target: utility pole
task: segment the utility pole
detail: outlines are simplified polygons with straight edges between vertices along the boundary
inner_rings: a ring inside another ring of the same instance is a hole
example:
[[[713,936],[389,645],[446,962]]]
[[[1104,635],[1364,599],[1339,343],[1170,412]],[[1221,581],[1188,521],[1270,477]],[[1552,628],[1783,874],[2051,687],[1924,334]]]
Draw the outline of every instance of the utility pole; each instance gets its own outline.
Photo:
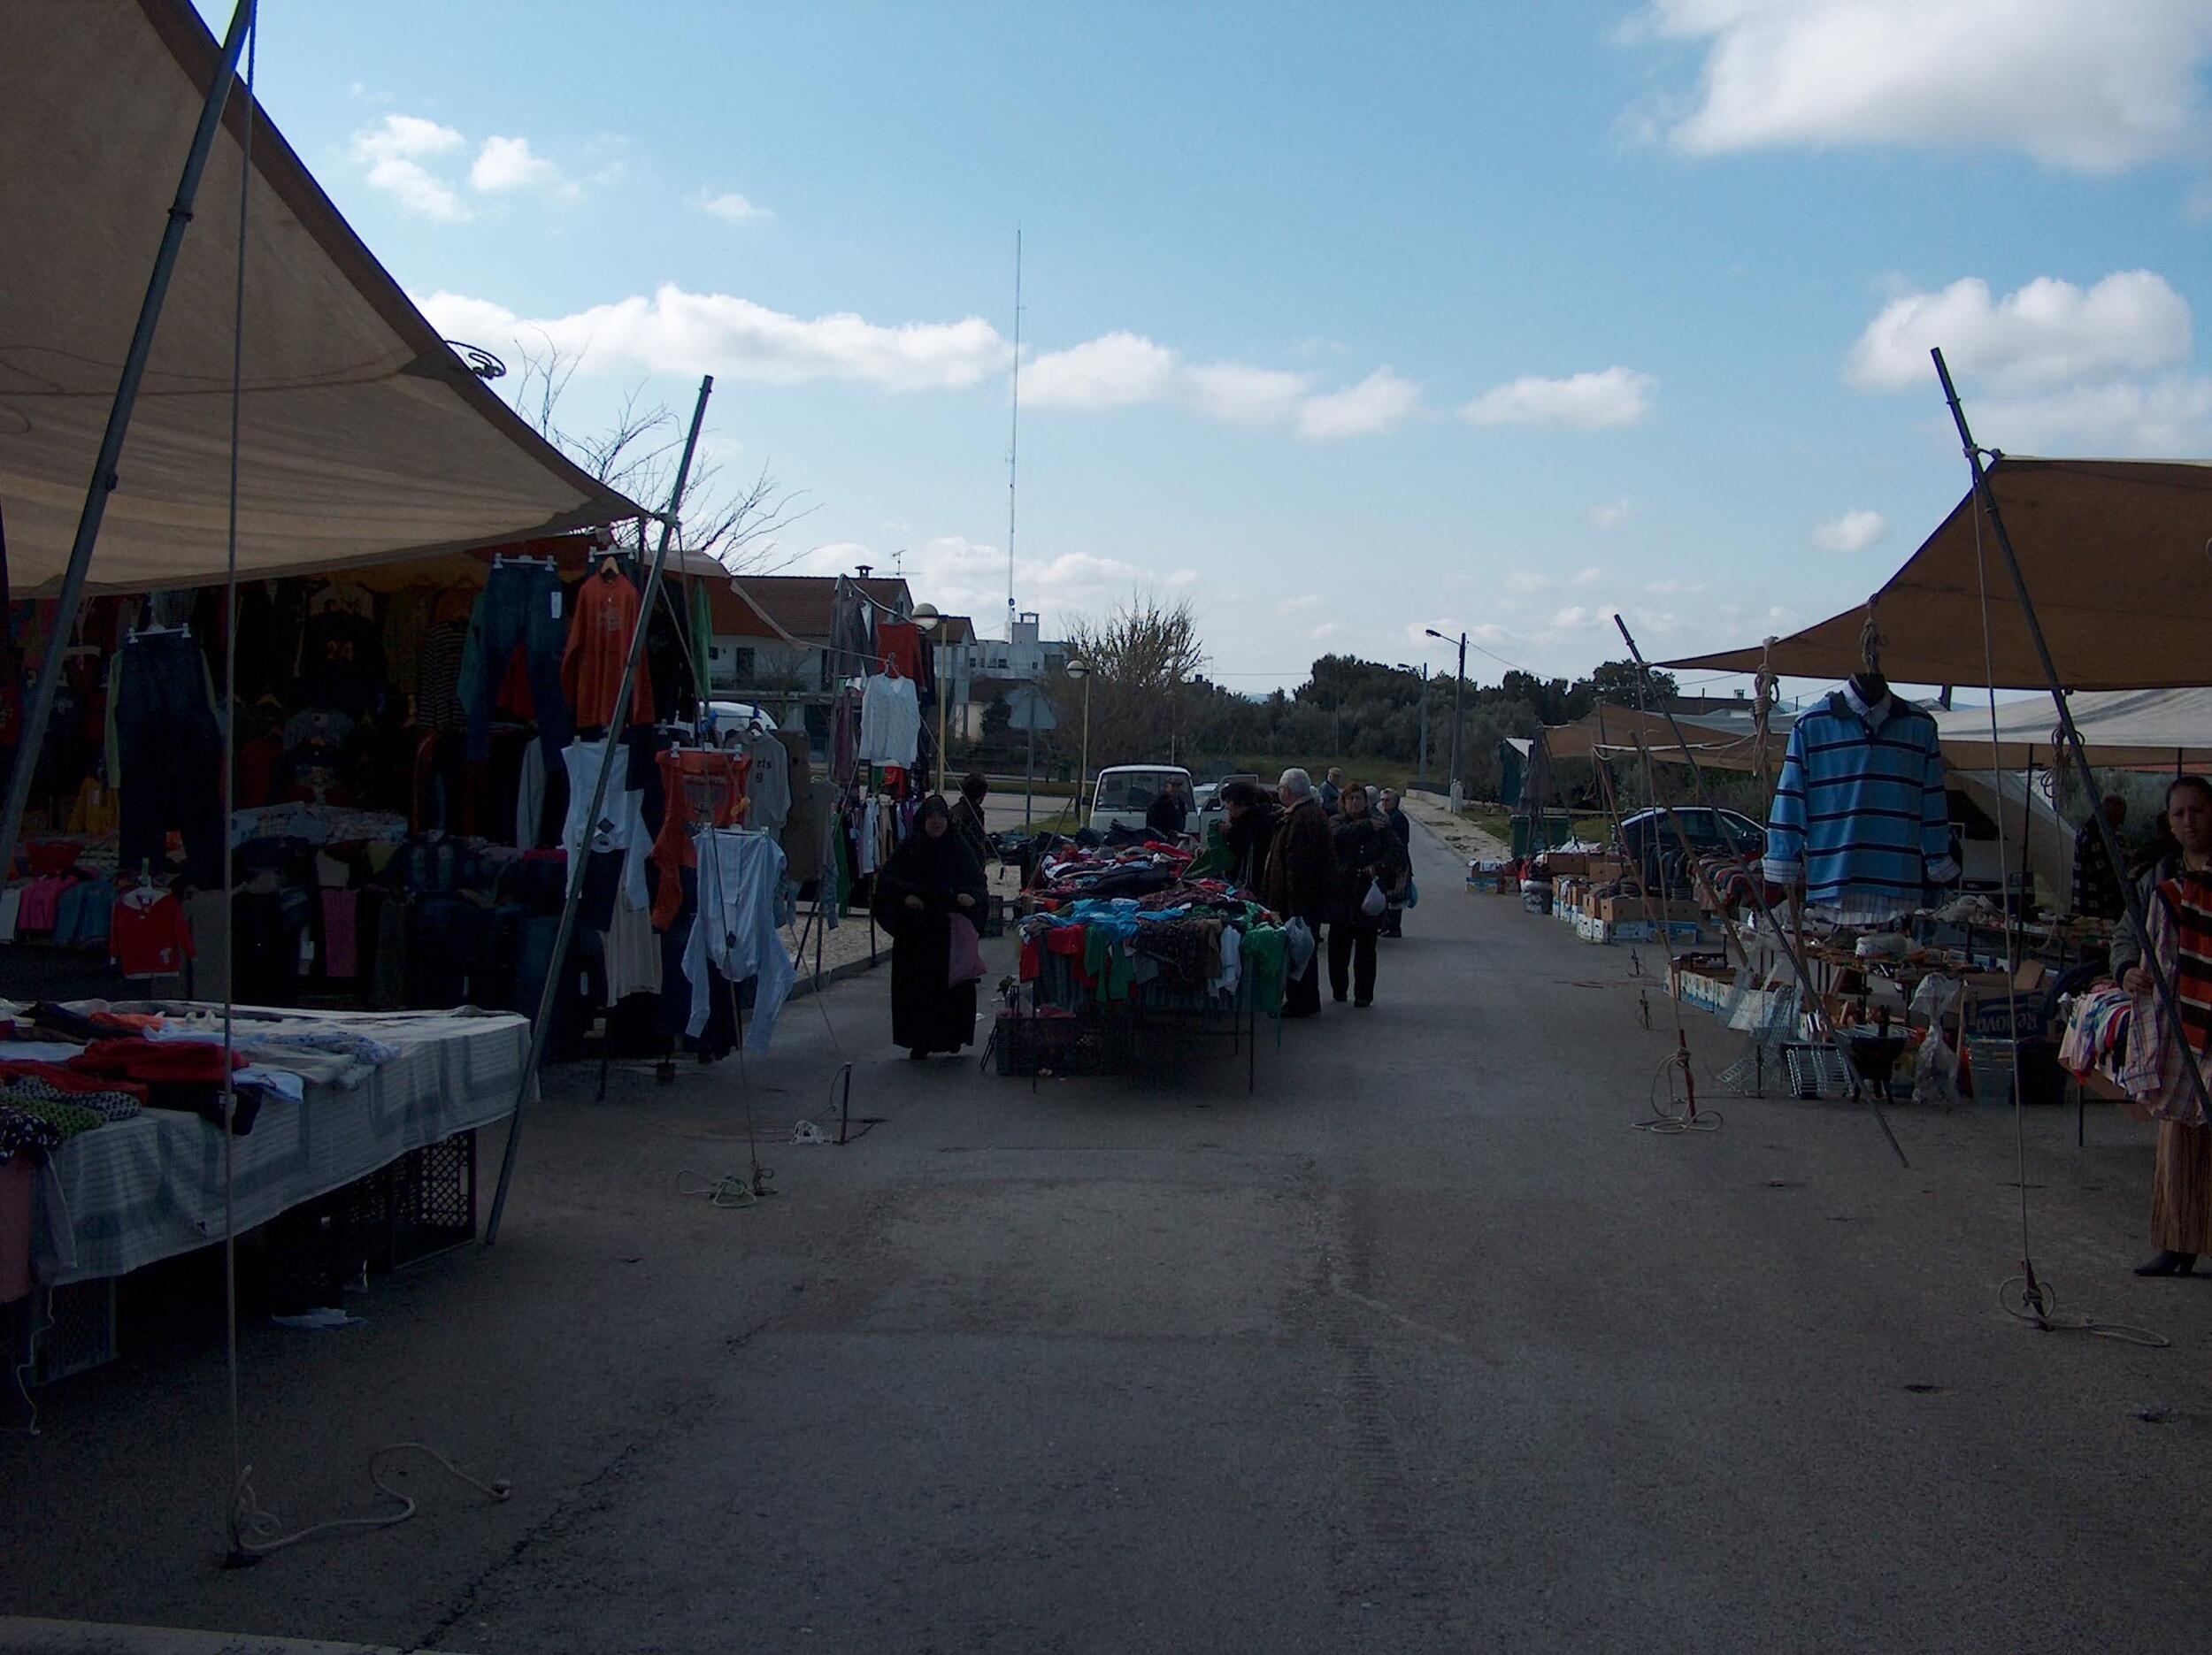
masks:
[[[1421,670],[1421,687],[1419,712],[1418,783],[1425,790],[1427,786],[1429,778],[1429,702],[1428,691],[1429,666],[1424,662]]]
[[[1466,673],[1466,656],[1469,636],[1463,630],[1457,639],[1458,662],[1454,700],[1454,724],[1450,750],[1449,781],[1455,785],[1462,781],[1462,714]],[[1425,635],[1448,642],[1453,641],[1446,635],[1430,627]]]

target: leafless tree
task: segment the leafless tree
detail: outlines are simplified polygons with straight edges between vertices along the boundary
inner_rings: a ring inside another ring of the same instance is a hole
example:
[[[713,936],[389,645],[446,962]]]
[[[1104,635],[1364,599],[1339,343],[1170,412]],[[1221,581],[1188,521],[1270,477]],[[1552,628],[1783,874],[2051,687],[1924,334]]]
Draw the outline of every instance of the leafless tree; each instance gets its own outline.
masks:
[[[593,478],[656,510],[664,509],[681,453],[687,422],[665,402],[647,402],[641,386],[626,395],[613,421],[602,430],[578,433],[559,422],[559,404],[580,363],[580,356],[564,350],[547,339],[541,349],[523,349],[513,402],[523,418]],[[726,484],[720,462],[695,455],[678,509],[685,549],[713,556],[733,573],[770,574],[796,560],[802,550],[783,550],[779,537],[818,508],[803,490],[787,488],[765,463],[749,484]],[[618,525],[617,534],[634,546],[639,526]]]
[[[1166,607],[1151,593],[1139,592],[1105,617],[1078,617],[1067,628],[1070,655],[1088,663],[1091,768],[1169,757],[1179,702],[1207,662],[1192,609],[1186,600]],[[1050,686],[1061,732],[1080,739],[1086,684],[1059,675]]]

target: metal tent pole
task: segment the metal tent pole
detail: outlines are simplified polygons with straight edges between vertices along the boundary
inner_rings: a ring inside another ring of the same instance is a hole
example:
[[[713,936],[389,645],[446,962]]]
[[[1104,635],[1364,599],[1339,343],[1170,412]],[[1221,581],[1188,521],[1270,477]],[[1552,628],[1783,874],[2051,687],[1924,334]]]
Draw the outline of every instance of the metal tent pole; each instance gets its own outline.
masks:
[[[168,214],[96,456],[57,604],[56,617],[21,731],[0,829],[0,875],[12,867],[56,694],[68,639],[73,629],[108,497],[119,485],[118,464],[166,296],[218,127],[234,83],[237,65],[256,14],[257,0],[237,0]]]
[[[1983,451],[1977,446],[1940,349],[1930,352],[1974,479],[1974,490],[2014,585],[2024,622],[2052,696],[2066,751],[2085,800],[2097,799],[2095,778],[2069,706],[2066,693],[2006,528],[1983,459]],[[2146,946],[2139,963],[2150,973],[2158,1000],[2169,1020],[2170,1031],[2185,1054],[2193,1051],[2182,1018],[2173,982],[2150,946],[2147,908],[2137,885],[2123,876],[2119,881],[2131,920]],[[2098,828],[2101,842],[2113,870],[2125,869],[2116,832],[2100,808],[2089,811]],[[2184,1062],[2199,1107],[2212,1120],[2212,1094],[2196,1061]],[[2032,1268],[2026,1269],[2030,1291],[2038,1291]]]
[[[590,804],[583,820],[588,825],[600,817],[642,657],[655,602],[661,590],[671,540],[714,381],[710,375],[703,377],[689,428],[627,653],[625,668],[604,739]],[[486,1227],[484,1245],[495,1245],[517,1158],[524,1106],[541,1065],[556,999],[565,976],[566,962],[589,860],[588,826],[584,841],[570,857],[566,893],[544,985],[532,1024],[528,1055],[518,1086],[497,1184]]]

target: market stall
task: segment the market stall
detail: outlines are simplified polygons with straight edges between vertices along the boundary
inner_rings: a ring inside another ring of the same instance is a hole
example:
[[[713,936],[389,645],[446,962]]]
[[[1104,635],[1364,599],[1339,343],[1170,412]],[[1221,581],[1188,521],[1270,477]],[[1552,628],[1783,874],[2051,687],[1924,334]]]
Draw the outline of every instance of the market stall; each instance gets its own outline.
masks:
[[[1043,856],[1025,903],[1017,990],[999,1016],[995,1034],[1001,1073],[1076,1072],[1086,1060],[1109,1065],[1140,1061],[1147,1027],[1224,1034],[1248,1056],[1248,1085],[1255,1084],[1257,1018],[1280,1016],[1286,971],[1319,967],[1310,960],[1291,962],[1293,935],[1275,916],[1228,881],[1190,876],[1194,850],[1143,838],[1091,849],[1070,846]]]

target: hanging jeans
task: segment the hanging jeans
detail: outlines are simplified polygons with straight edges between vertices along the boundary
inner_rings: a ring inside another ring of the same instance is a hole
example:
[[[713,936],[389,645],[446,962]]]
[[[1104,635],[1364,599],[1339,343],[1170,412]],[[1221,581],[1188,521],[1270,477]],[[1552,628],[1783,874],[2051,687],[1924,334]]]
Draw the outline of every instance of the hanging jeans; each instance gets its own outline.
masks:
[[[474,762],[490,757],[490,727],[501,687],[516,649],[523,650],[540,741],[548,766],[557,763],[559,751],[571,739],[571,722],[562,686],[560,667],[565,642],[563,589],[553,565],[526,563],[496,563],[490,571],[480,603],[480,638],[471,678],[462,686],[469,717],[467,756]]]
[[[122,780],[119,853],[120,867],[134,871],[144,862],[158,871],[165,868],[166,833],[173,828],[182,837],[190,880],[204,889],[221,885],[225,847],[221,741],[203,655],[197,643],[185,632],[132,635],[123,646],[113,721]]]

